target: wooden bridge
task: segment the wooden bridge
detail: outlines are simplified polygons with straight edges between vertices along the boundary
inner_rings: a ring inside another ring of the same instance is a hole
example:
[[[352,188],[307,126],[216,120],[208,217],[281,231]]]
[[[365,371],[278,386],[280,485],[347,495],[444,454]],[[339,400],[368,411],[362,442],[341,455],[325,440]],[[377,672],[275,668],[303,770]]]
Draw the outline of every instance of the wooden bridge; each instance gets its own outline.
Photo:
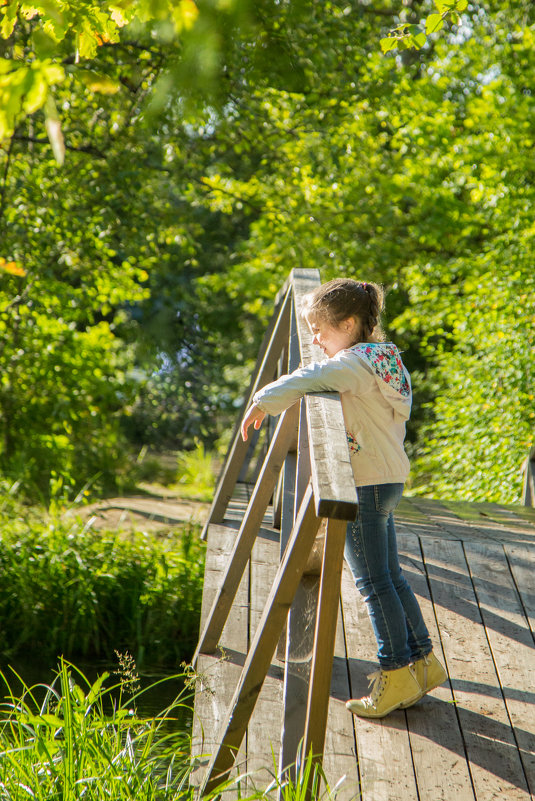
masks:
[[[396,516],[400,555],[404,571],[419,600],[438,655],[447,666],[449,681],[412,707],[376,721],[356,718],[345,709],[345,700],[367,694],[367,676],[376,666],[376,645],[367,613],[343,559],[345,528],[357,508],[339,397],[335,392],[310,395],[283,415],[257,448],[262,454],[256,467],[237,431],[215,496],[206,530],[207,550],[200,642],[194,659],[199,676],[195,702],[193,752],[199,765],[194,778],[200,795],[228,779],[227,797],[235,798],[269,786],[275,776],[294,775],[299,754],[312,752],[339,798],[367,801],[528,801],[535,798],[535,592],[533,582],[535,559],[535,510],[531,508],[404,498]],[[301,295],[319,283],[318,271],[294,271],[278,300],[276,312],[259,357],[249,396],[273,377],[318,357],[307,330],[298,315]]]

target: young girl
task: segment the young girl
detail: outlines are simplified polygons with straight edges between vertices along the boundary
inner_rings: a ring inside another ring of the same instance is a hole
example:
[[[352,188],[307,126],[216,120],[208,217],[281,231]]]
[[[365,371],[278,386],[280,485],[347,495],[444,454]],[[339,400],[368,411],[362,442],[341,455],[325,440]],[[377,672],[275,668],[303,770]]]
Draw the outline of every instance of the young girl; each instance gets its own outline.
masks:
[[[409,471],[409,462],[404,450],[405,427],[411,408],[410,378],[395,345],[385,342],[380,325],[383,293],[376,284],[336,278],[306,296],[302,312],[314,336],[313,342],[323,350],[326,360],[303,367],[266,386],[257,393],[244,417],[241,429],[244,441],[251,423],[258,430],[266,414],[278,415],[308,392],[339,391],[359,503],[358,519],[347,527],[345,554],[356,584],[366,603],[378,645],[379,670],[370,676],[371,693],[367,697],[349,700],[346,705],[351,712],[367,718],[380,718],[397,708],[407,708],[447,678],[446,672],[432,652],[432,645],[417,600],[401,571],[397,549],[393,513],[402,496],[403,486]]]

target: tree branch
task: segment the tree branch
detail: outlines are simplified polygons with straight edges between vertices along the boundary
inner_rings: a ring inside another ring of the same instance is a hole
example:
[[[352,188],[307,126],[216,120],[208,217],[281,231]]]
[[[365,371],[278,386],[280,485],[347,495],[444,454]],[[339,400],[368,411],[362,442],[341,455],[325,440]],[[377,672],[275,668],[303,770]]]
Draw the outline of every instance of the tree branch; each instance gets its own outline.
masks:
[[[91,145],[81,146],[74,146],[66,143],[65,146],[66,149],[74,152],[82,152],[103,159],[107,158],[106,154]],[[40,137],[42,138],[14,134],[11,140],[15,140],[35,144],[44,144],[49,145],[50,143],[47,137]]]

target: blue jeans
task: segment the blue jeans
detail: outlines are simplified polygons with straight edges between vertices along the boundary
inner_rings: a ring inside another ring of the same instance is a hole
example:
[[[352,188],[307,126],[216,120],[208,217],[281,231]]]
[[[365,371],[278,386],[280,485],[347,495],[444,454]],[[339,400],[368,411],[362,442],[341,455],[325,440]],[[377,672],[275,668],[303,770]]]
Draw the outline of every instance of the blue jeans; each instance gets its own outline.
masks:
[[[366,603],[378,645],[378,658],[382,669],[397,669],[421,658],[432,650],[432,644],[416,598],[401,570],[398,555],[393,513],[402,496],[403,484],[384,484],[372,486],[357,487],[359,506],[357,521],[348,524],[345,547],[345,556],[355,580],[356,586]]]

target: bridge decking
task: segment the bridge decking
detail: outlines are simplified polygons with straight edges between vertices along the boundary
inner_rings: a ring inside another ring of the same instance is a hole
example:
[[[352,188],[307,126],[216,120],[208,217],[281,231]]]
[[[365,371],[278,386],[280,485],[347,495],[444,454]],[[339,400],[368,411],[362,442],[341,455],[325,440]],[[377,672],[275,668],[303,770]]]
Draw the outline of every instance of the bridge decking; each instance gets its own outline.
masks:
[[[344,569],[323,768],[332,787],[345,775],[338,795],[342,799],[360,798],[364,801],[527,801],[535,799],[535,510],[523,507],[404,498],[396,516],[402,566],[419,600],[437,652],[447,666],[450,681],[408,710],[398,710],[379,722],[355,718],[343,706],[347,698],[367,694],[367,676],[375,667],[375,642],[367,614],[346,565]],[[199,758],[198,782],[218,734],[218,728],[232,695],[279,561],[279,538],[266,517],[221,639],[221,650],[213,656],[201,655],[197,669],[203,678],[196,689],[193,751]],[[232,775],[252,774],[241,782],[241,794],[267,786],[275,772],[274,759],[278,759],[283,701],[284,663],[276,652],[265,681]],[[236,535],[246,502],[238,497],[230,504],[224,524],[209,527],[202,619],[207,615]],[[291,668],[298,676],[301,666],[295,661]]]

